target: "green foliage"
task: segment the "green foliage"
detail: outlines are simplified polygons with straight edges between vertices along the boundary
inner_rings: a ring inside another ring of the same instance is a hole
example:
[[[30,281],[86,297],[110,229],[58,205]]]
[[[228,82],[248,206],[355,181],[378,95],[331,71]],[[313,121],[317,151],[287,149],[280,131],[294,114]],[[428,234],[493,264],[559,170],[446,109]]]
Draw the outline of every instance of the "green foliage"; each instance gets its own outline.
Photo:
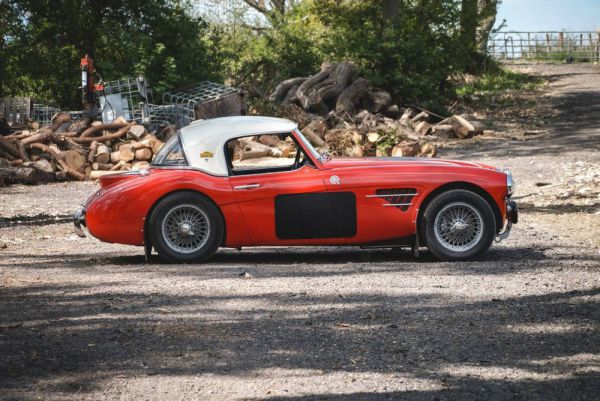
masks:
[[[79,61],[87,52],[94,58],[97,71],[107,81],[143,72],[152,84],[158,98],[165,89],[192,83],[204,79],[221,79],[218,58],[206,24],[200,19],[189,15],[190,4],[175,0],[74,0],[57,2],[49,0],[8,0],[7,6],[12,13],[11,26],[0,28],[2,39],[0,71],[0,95],[31,95],[40,100],[53,102],[67,108],[81,108],[79,90],[80,82]]]
[[[509,90],[534,89],[542,84],[543,80],[538,77],[501,68],[490,72],[485,73],[477,78],[473,81],[465,84],[456,88],[456,94],[463,97],[468,96],[489,96],[496,95]]]
[[[255,99],[264,99],[278,82],[286,78],[313,75],[324,61],[350,60],[356,64],[359,74],[369,79],[373,85],[389,91],[399,104],[416,104],[438,111],[447,97],[457,95],[446,77],[467,71],[469,53],[474,49],[461,43],[466,32],[460,26],[466,24],[459,0],[400,0],[384,2],[380,0],[312,0],[281,2],[287,4],[277,16],[250,14],[243,0],[212,0],[213,7],[223,6],[222,10],[235,10],[225,19],[208,21],[194,14],[196,2],[189,0],[5,0],[0,5],[0,96],[28,94],[73,109],[81,107],[78,88],[80,84],[79,61],[86,53],[92,53],[98,71],[106,81],[143,73],[155,90],[155,100],[166,90],[208,79],[239,86],[246,90],[259,110],[265,105]],[[384,13],[383,2],[398,11]],[[469,28],[476,22],[469,18]],[[477,90],[464,87],[462,91]]]

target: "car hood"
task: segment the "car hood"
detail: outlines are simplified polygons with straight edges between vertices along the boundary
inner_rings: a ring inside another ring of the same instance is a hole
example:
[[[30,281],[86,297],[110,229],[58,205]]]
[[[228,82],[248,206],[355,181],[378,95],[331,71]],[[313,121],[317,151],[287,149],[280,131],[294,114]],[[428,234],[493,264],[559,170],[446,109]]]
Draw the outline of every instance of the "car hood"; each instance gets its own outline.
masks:
[[[446,166],[480,168],[491,170],[496,170],[495,167],[484,164],[471,162],[452,160],[423,158],[403,157],[337,157],[323,161],[323,167],[328,169],[339,168],[368,167],[397,167],[401,166],[422,167],[441,167]]]

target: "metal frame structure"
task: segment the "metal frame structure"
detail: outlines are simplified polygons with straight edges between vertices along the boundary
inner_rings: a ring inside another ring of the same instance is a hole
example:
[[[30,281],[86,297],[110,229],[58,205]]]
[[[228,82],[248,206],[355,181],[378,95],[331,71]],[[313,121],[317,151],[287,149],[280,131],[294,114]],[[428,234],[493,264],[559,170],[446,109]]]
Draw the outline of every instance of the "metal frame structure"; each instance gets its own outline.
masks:
[[[587,31],[575,32],[558,31],[550,32],[533,32],[505,31],[492,34],[488,42],[488,54],[495,59],[507,61],[574,62],[596,62],[600,60],[600,32]]]
[[[220,100],[232,95],[237,95],[241,92],[235,88],[207,81],[203,81],[196,85],[183,88],[168,92],[163,95],[163,105],[171,105],[171,121],[176,124],[179,128],[188,125],[197,119],[196,110],[197,105],[206,102],[210,102]]]
[[[117,117],[117,114],[123,113],[123,117],[128,120],[134,120],[140,123],[144,123],[149,116],[148,106],[152,101],[152,92],[148,88],[144,77],[140,76],[136,78],[128,77],[104,83],[104,91],[100,94],[101,102],[101,113],[104,119],[112,120]],[[114,99],[121,100],[116,105]]]

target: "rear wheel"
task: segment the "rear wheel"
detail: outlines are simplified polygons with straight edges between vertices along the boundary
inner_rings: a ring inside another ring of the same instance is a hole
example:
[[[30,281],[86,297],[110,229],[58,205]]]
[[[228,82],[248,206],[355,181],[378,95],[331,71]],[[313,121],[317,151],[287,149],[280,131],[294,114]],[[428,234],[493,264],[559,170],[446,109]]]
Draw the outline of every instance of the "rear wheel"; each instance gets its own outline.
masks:
[[[173,263],[198,262],[205,261],[214,255],[222,241],[224,233],[224,224],[221,216],[216,206],[204,196],[191,192],[178,192],[164,198],[157,204],[150,218],[149,225],[151,242],[162,258]]]
[[[433,254],[441,260],[458,261],[468,260],[479,257],[490,248],[496,233],[496,224],[493,211],[487,201],[477,194],[466,190],[450,190],[439,195],[428,205],[423,215],[420,228],[425,237],[426,244]]]

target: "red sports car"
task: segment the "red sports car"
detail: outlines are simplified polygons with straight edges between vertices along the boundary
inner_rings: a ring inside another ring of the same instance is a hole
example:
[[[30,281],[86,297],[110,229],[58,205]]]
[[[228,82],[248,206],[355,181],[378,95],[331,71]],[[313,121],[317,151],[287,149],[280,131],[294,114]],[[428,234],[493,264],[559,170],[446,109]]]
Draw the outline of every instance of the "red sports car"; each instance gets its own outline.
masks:
[[[101,241],[144,246],[148,257],[153,247],[163,259],[173,262],[195,262],[208,260],[220,247],[340,245],[359,246],[411,246],[416,254],[422,244],[441,260],[466,260],[478,257],[490,248],[493,241],[505,238],[518,218],[517,205],[510,198],[515,188],[511,172],[469,162],[414,158],[330,158],[317,152],[292,121],[263,117],[227,117],[196,122],[180,130],[158,153],[149,169],[102,176],[99,189],[75,214],[75,229],[82,237],[84,228]]]

